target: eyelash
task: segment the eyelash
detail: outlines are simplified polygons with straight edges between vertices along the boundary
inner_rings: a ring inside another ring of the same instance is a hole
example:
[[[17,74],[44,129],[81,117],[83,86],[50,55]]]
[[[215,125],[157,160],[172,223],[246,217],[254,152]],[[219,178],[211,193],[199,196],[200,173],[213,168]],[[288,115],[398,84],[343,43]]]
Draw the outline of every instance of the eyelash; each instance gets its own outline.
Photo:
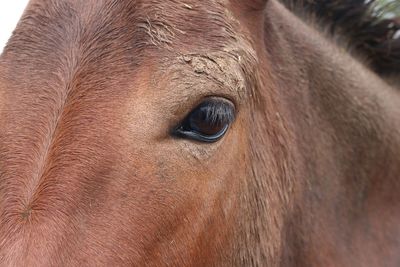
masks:
[[[224,103],[223,104],[221,100],[210,100],[203,102],[199,107],[199,108],[204,109],[206,109],[205,115],[206,113],[205,121],[213,125],[230,124],[235,120],[235,118],[234,109],[229,106],[231,104]]]

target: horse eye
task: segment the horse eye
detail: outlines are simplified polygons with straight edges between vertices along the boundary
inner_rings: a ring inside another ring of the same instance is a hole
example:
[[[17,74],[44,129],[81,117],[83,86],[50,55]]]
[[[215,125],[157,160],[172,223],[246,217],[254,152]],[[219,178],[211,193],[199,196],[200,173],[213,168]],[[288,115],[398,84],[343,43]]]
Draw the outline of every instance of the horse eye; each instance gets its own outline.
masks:
[[[212,143],[217,141],[224,136],[235,117],[235,110],[234,106],[230,101],[226,100],[212,98],[207,100],[202,103],[189,113],[189,115],[174,129],[174,135],[183,138],[191,139],[196,141]]]

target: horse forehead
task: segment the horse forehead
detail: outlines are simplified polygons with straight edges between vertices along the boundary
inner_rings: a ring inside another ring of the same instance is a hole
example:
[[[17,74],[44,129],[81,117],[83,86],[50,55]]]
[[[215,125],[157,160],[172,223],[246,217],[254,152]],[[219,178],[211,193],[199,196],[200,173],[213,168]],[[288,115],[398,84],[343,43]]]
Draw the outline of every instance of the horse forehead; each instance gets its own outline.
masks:
[[[23,61],[28,63],[32,60],[40,61],[44,56],[48,61],[46,66],[53,61],[60,62],[68,57],[95,58],[117,62],[122,62],[122,56],[126,60],[138,59],[144,51],[155,48],[159,51],[163,48],[167,48],[171,51],[185,51],[201,50],[206,51],[221,50],[237,41],[239,35],[237,30],[239,24],[229,10],[229,4],[226,0],[182,1],[174,1],[148,0],[134,1],[130,0],[110,1],[102,0],[98,1],[46,0],[32,0],[7,47],[5,53],[13,49],[15,57],[24,57]],[[23,55],[19,55],[21,51],[25,51]],[[68,65],[74,61],[70,59]]]
[[[41,27],[45,26],[43,22],[50,22],[50,26],[59,26],[58,30],[64,30],[61,24],[72,26],[69,32],[76,31],[88,33],[94,33],[97,35],[110,33],[110,29],[105,26],[113,25],[116,27],[124,27],[128,29],[144,30],[153,35],[152,38],[159,37],[163,42],[167,42],[169,37],[175,36],[179,33],[186,33],[195,32],[198,39],[205,37],[204,32],[220,31],[218,35],[212,36],[216,39],[218,37],[223,38],[229,35],[226,29],[232,27],[234,21],[233,17],[229,12],[229,2],[226,0],[208,0],[200,1],[188,0],[184,1],[168,0],[127,0],[113,1],[101,0],[97,1],[50,0],[31,0],[29,7],[26,13],[25,19]],[[203,31],[203,35],[199,34]],[[42,23],[39,23],[38,18]]]
[[[42,83],[41,74],[50,71],[56,74],[52,82],[63,85],[68,84],[73,80],[85,78],[85,84],[94,83],[113,75],[121,77],[121,73],[135,72],[138,66],[147,65],[149,57],[159,60],[168,57],[179,57],[186,54],[193,55],[204,55],[228,62],[234,61],[236,67],[245,69],[254,63],[255,55],[250,44],[240,32],[240,24],[230,12],[228,1],[223,0],[185,1],[143,0],[139,1],[127,0],[112,1],[32,0],[7,47],[4,54],[14,62],[18,61],[23,64],[10,64],[12,70],[10,75],[19,76],[30,72],[33,76],[30,82]],[[112,63],[113,69],[107,68]],[[39,70],[32,73],[31,69]]]

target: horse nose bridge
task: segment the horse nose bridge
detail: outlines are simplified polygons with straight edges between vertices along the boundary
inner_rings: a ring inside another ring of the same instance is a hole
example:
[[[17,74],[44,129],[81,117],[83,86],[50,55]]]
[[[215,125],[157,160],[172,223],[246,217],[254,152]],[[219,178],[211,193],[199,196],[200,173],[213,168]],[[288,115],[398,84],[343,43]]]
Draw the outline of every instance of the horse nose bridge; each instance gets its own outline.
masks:
[[[88,198],[88,194],[94,193],[94,191],[101,191],[105,185],[103,177],[110,171],[111,160],[107,159],[103,153],[91,145],[76,144],[76,145],[71,144],[71,148],[66,148],[56,151],[53,159],[45,169],[30,197],[26,207],[28,212],[32,211],[33,213],[56,212],[64,213],[79,206],[82,200]]]
[[[102,141],[92,142],[87,142],[83,139],[73,142],[61,139],[59,147],[54,149],[51,154],[52,160],[46,164],[39,181],[30,192],[26,186],[27,180],[32,179],[33,167],[27,166],[13,175],[7,169],[7,173],[0,171],[1,180],[0,185],[0,259],[3,254],[2,248],[9,246],[16,240],[29,243],[30,245],[19,247],[11,253],[17,253],[27,257],[39,258],[40,253],[57,254],[61,248],[60,241],[77,238],[74,231],[75,227],[80,227],[78,222],[84,221],[98,211],[107,201],[104,197],[112,186],[109,178],[115,168],[116,157],[110,157],[111,152],[101,148]],[[3,183],[3,178],[9,179],[12,183]],[[67,236],[65,229],[69,231]],[[45,239],[51,237],[50,241]]]
[[[0,193],[4,196],[0,198],[0,210],[5,216],[1,217],[19,224],[25,221],[34,221],[49,217],[56,217],[60,220],[81,206],[85,199],[94,198],[102,193],[107,185],[107,180],[103,178],[108,176],[115,161],[104,148],[102,139],[91,137],[84,138],[78,134],[58,138],[52,146],[44,162],[35,162],[24,167],[22,162],[13,162],[5,171],[1,172]],[[12,166],[20,169],[13,173],[11,168]]]
[[[8,113],[3,128],[0,132],[0,211],[2,218],[15,222],[45,217],[52,213],[60,214],[77,206],[90,188],[99,188],[99,184],[113,166],[115,161],[113,145],[113,124],[101,116],[100,108],[83,97],[76,97],[65,103],[60,103],[56,101],[45,110],[41,104],[40,111],[22,113],[19,109]]]

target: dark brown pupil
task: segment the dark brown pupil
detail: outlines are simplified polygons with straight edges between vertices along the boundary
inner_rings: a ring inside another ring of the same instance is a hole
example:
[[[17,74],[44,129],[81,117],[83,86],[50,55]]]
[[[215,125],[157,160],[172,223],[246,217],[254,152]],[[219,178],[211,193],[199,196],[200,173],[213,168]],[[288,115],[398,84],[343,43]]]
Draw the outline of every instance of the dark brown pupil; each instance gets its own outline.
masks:
[[[208,117],[207,119],[207,114],[201,111],[201,108],[200,110],[192,114],[192,115],[189,120],[190,128],[195,131],[201,134],[206,135],[215,135],[219,133],[224,129],[225,125],[222,123],[218,121],[211,121]]]

